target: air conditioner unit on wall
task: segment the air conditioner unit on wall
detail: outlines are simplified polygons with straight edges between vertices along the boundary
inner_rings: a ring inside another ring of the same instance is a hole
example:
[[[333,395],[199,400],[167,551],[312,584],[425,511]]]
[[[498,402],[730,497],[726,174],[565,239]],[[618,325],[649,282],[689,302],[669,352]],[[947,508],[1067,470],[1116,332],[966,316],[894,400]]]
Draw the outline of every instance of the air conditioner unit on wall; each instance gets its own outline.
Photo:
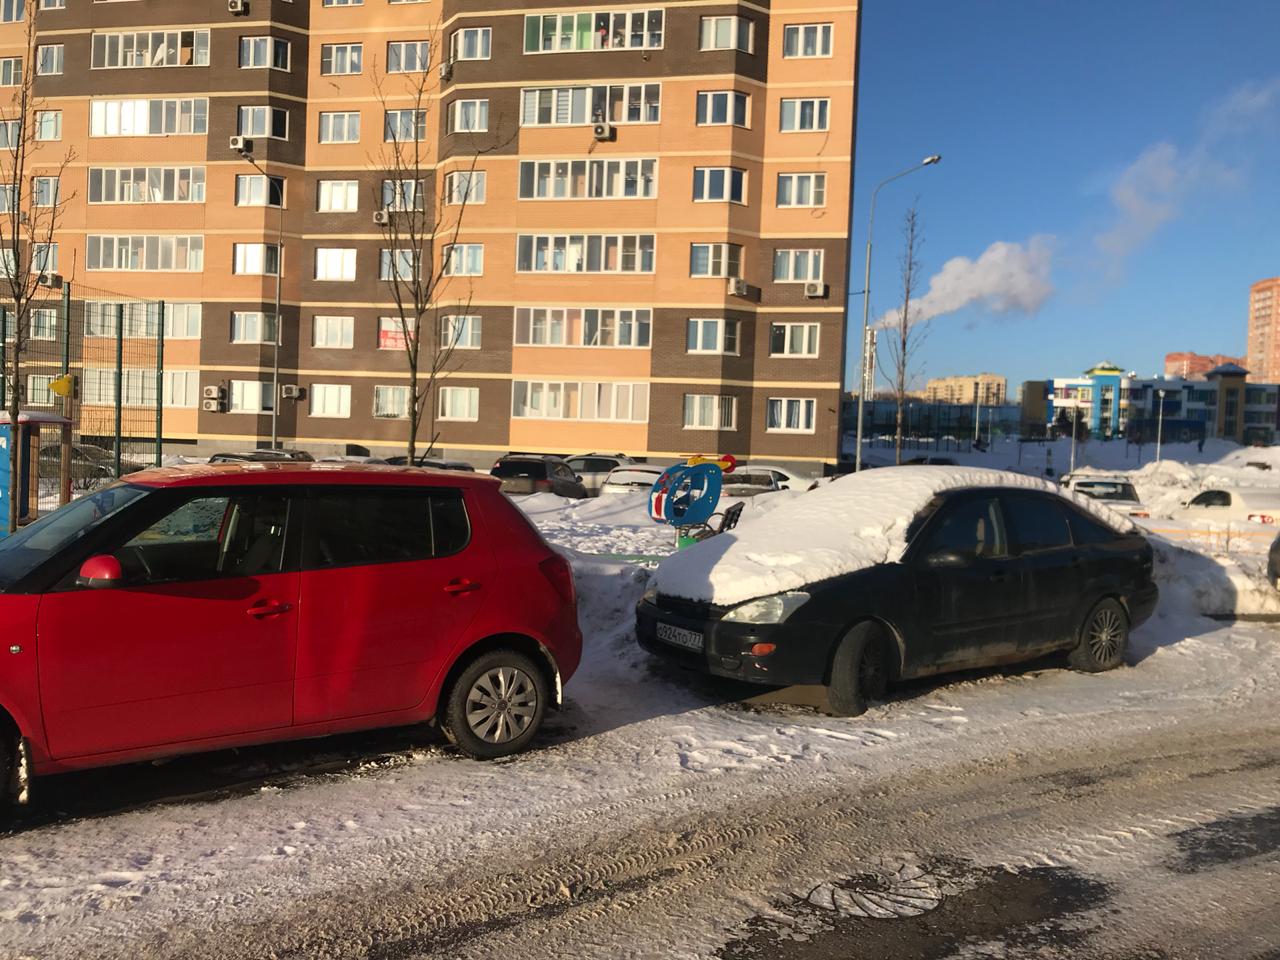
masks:
[[[222,412],[222,401],[215,399],[206,399],[202,401],[202,410],[206,412]]]
[[[612,124],[605,122],[601,122],[593,124],[593,136],[596,141],[612,141],[615,137],[615,128]]]
[[[299,385],[293,384],[282,384],[280,388],[280,394],[282,399],[289,399],[296,400],[301,398],[302,394],[302,389]]]
[[[439,76],[442,81],[447,81],[451,80],[453,67],[451,61],[442,61],[439,65]]]
[[[249,4],[248,0],[228,0],[228,11],[234,15],[247,15],[249,11]]]
[[[811,281],[805,283],[804,290],[804,294],[807,298],[814,299],[822,299],[827,297],[827,285],[819,281]]]
[[[253,149],[253,142],[251,138],[237,135],[234,135],[229,137],[229,148],[233,151],[245,154],[251,153]]]
[[[390,217],[388,210],[377,210],[373,212],[373,223],[380,226],[388,224]]]
[[[745,280],[738,278],[729,278],[727,282],[727,292],[729,296],[744,297],[748,294],[748,287]]]
[[[221,400],[225,394],[224,388],[219,385],[206,385],[203,389],[202,395],[206,399]]]

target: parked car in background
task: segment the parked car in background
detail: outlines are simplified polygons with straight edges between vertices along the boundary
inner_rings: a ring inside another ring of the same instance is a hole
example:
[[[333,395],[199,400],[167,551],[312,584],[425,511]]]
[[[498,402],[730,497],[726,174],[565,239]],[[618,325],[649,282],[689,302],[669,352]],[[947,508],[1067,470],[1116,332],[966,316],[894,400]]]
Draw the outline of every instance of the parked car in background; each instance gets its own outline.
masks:
[[[644,649],[716,675],[772,685],[825,684],[834,711],[854,715],[883,695],[890,681],[1033,658],[1058,649],[1068,651],[1072,666],[1085,671],[1108,670],[1123,662],[1129,631],[1152,615],[1157,600],[1152,549],[1129,520],[1084,501],[1058,495],[1050,483],[992,470],[904,467],[855,474],[777,506],[739,531],[727,546],[697,544],[663,560],[637,611],[637,637]]]
[[[588,494],[586,489],[564,460],[557,456],[538,454],[512,454],[499,459],[490,471],[491,475],[500,479],[502,492],[514,495],[524,495],[543,492],[576,499],[586,498]]]
[[[1175,515],[1182,519],[1229,523],[1234,522],[1253,522],[1270,525],[1280,522],[1280,490],[1273,488],[1248,488],[1219,487],[1202,491],[1184,503]]]
[[[74,485],[80,488],[93,485],[97,482],[114,478],[115,474],[114,452],[92,444],[72,443],[71,448],[71,479]],[[39,452],[39,475],[48,480],[59,478],[61,470],[62,448],[60,442],[41,446]],[[126,474],[145,469],[147,465],[122,456],[121,473]]]
[[[766,471],[770,473],[777,483],[779,489],[805,490],[810,487],[815,477],[802,475],[788,468],[770,464],[750,462],[741,466],[739,469],[749,469],[753,471]]]
[[[634,463],[616,468],[607,475],[600,488],[600,496],[620,494],[640,494],[647,495],[656,481],[666,468],[662,465],[642,463]]]
[[[579,663],[581,644],[571,568],[488,477],[343,465],[274,464],[154,469],[82,497],[0,541],[0,620],[8,649],[0,687],[0,770],[13,771],[15,758],[36,775],[228,747],[436,720],[460,750],[482,759],[506,755],[527,746]]]
[[[372,465],[388,465],[386,460],[378,457],[361,455],[328,455],[317,458],[315,462],[328,463],[350,463]]]
[[[616,468],[635,463],[632,458],[623,454],[607,454],[590,453],[570,457],[566,459],[567,466],[579,477],[589,496],[598,496],[606,477]]]
[[[902,465],[931,465],[954,466],[958,463],[954,458],[945,456],[933,455],[922,455],[909,458],[903,458]]]
[[[1102,503],[1115,510],[1129,516],[1139,518],[1147,518],[1151,515],[1142,505],[1136,489],[1131,482],[1122,477],[1077,472],[1062,477],[1062,486]]]
[[[217,453],[209,457],[208,463],[281,462],[314,462],[315,458],[309,453],[305,451],[290,449],[280,449],[260,448],[251,451],[241,452],[229,452]]]
[[[417,467],[468,472],[475,472],[475,467],[466,461],[448,460],[427,456],[419,456],[414,459],[413,465]],[[395,466],[404,466],[409,464],[408,457],[403,454],[386,458],[387,464]]]
[[[731,473],[724,475],[722,481],[722,497],[750,497],[779,490],[780,486],[772,470],[765,468],[739,467]]]

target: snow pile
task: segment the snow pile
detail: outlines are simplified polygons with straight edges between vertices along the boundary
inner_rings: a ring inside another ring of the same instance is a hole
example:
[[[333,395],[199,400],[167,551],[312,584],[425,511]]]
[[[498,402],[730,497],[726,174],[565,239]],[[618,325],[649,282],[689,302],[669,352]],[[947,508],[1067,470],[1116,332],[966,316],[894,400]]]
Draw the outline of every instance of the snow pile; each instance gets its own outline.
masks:
[[[658,566],[656,586],[664,594],[726,605],[792,589],[887,562],[897,562],[907,547],[907,531],[912,520],[934,496],[949,490],[976,487],[1011,487],[1060,493],[1112,527],[1125,532],[1134,528],[1126,518],[1087,498],[1067,494],[1053,484],[1030,476],[982,469],[929,466],[908,466],[856,473],[793,498],[735,532],[710,539],[666,559]]]
[[[1191,616],[1251,616],[1280,614],[1280,594],[1266,577],[1266,553],[1243,553],[1209,552],[1198,548],[1199,544],[1176,544],[1159,535],[1149,535],[1148,539],[1153,548],[1154,558],[1153,576],[1160,589],[1159,616],[1176,619]]]

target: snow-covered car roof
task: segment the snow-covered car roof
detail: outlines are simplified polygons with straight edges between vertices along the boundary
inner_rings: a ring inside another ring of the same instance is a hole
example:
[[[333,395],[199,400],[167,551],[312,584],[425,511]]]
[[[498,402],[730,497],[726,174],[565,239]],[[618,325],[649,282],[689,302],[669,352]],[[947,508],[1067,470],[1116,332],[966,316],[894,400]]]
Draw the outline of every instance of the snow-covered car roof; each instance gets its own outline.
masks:
[[[907,532],[914,518],[937,494],[966,488],[1003,487],[1056,493],[1120,533],[1136,530],[1131,521],[1098,502],[1070,492],[1040,478],[990,469],[940,466],[905,466],[859,473],[795,497],[731,533],[713,537],[664,559],[656,571],[657,590],[663,594],[725,605],[788,590],[902,558],[907,546]]]

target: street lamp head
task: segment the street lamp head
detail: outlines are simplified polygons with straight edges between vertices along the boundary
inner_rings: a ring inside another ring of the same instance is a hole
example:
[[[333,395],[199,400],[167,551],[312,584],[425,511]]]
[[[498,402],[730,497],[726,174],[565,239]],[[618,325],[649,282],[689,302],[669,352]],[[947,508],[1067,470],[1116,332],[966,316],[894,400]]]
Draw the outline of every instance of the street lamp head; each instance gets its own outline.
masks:
[[[934,165],[940,162],[942,158],[941,155],[931,155],[923,159],[922,166]]]

